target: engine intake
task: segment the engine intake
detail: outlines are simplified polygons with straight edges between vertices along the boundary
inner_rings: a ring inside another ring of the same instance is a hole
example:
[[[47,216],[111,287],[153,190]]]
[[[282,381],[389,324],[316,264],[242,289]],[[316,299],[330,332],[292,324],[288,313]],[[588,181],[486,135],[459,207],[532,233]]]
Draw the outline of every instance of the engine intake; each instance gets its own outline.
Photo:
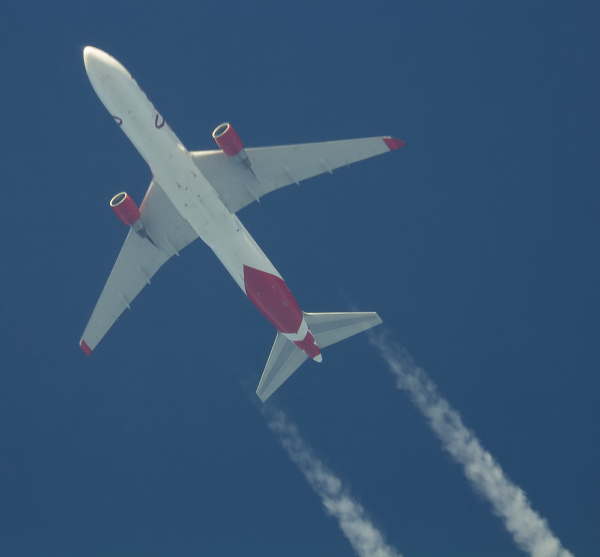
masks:
[[[121,192],[113,197],[110,202],[111,208],[121,221],[127,226],[133,226],[141,217],[140,211],[130,196],[125,192]]]
[[[226,155],[233,158],[242,165],[254,175],[249,158],[246,152],[242,141],[237,133],[229,123],[223,123],[214,130],[212,135],[217,144]]]
[[[223,123],[214,130],[212,135],[218,145],[227,156],[234,157],[243,151],[244,147],[243,143],[239,136],[232,126],[228,123]]]

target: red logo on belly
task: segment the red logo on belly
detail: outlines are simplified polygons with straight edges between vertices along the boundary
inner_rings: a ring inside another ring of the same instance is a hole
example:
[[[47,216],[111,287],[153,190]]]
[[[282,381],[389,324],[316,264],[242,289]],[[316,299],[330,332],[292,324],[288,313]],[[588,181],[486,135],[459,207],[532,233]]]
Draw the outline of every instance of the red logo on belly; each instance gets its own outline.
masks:
[[[277,276],[244,265],[244,274],[245,290],[248,297],[267,319],[282,333],[297,333],[302,322],[303,315],[297,302],[283,280]]]

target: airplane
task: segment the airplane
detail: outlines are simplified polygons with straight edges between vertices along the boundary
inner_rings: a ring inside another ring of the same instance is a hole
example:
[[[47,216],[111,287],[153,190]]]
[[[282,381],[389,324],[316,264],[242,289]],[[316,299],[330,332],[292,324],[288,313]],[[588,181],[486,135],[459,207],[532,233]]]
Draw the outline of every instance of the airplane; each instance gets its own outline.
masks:
[[[390,137],[382,137],[246,149],[238,134],[229,123],[220,124],[212,133],[219,150],[191,152],[186,149],[128,71],[114,58],[98,48],[86,46],[83,53],[85,69],[94,90],[115,121],[149,165],[154,178],[139,209],[127,192],[120,192],[111,199],[110,206],[119,219],[130,229],[120,253],[80,340],[80,346],[88,357],[118,318],[163,264],[199,237],[210,247],[248,298],[277,330],[276,338],[256,392],[264,403],[306,359],[322,362],[321,349],[382,323],[376,312],[304,313],[281,276],[236,216],[239,210],[275,190],[309,178],[404,146],[404,141]]]

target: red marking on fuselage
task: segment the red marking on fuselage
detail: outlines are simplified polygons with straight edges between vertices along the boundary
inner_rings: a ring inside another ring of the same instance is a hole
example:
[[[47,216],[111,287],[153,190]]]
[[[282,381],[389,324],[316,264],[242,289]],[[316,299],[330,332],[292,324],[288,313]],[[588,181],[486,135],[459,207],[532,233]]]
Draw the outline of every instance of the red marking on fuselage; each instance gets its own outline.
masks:
[[[113,117],[118,125],[121,126],[123,122],[122,119],[116,116],[113,116]]]
[[[80,344],[81,348],[87,356],[90,356],[92,349],[88,346],[86,342],[82,340]]]
[[[155,118],[155,127],[158,129],[162,128],[165,124],[165,122],[164,117],[163,119],[161,115],[162,121],[160,124],[158,123],[159,115],[158,113]]]
[[[302,322],[303,314],[296,300],[283,280],[277,276],[244,265],[244,274],[245,290],[248,297],[267,319],[282,333],[297,333]]]
[[[315,340],[310,330],[306,335],[303,341],[295,341],[294,344],[299,348],[305,352],[310,358],[314,358],[320,354],[320,348],[316,345]]]

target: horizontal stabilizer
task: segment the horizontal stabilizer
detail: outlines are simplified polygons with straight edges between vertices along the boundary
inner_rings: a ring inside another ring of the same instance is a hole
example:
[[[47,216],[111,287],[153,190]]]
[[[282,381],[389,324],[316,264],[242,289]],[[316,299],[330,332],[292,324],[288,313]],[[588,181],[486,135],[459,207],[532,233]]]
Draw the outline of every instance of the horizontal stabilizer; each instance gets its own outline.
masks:
[[[307,358],[306,353],[296,347],[293,343],[280,333],[278,332],[276,339],[256,392],[263,402],[280,387]]]
[[[347,312],[343,313],[305,313],[305,318],[311,332],[320,348],[324,348],[382,323],[376,312]]]
[[[310,331],[321,349],[378,325],[383,322],[375,312],[350,312],[346,313],[305,313],[304,315]],[[298,368],[307,358],[306,353],[298,348],[288,339],[280,333],[278,333],[256,392],[261,400],[266,401]]]

